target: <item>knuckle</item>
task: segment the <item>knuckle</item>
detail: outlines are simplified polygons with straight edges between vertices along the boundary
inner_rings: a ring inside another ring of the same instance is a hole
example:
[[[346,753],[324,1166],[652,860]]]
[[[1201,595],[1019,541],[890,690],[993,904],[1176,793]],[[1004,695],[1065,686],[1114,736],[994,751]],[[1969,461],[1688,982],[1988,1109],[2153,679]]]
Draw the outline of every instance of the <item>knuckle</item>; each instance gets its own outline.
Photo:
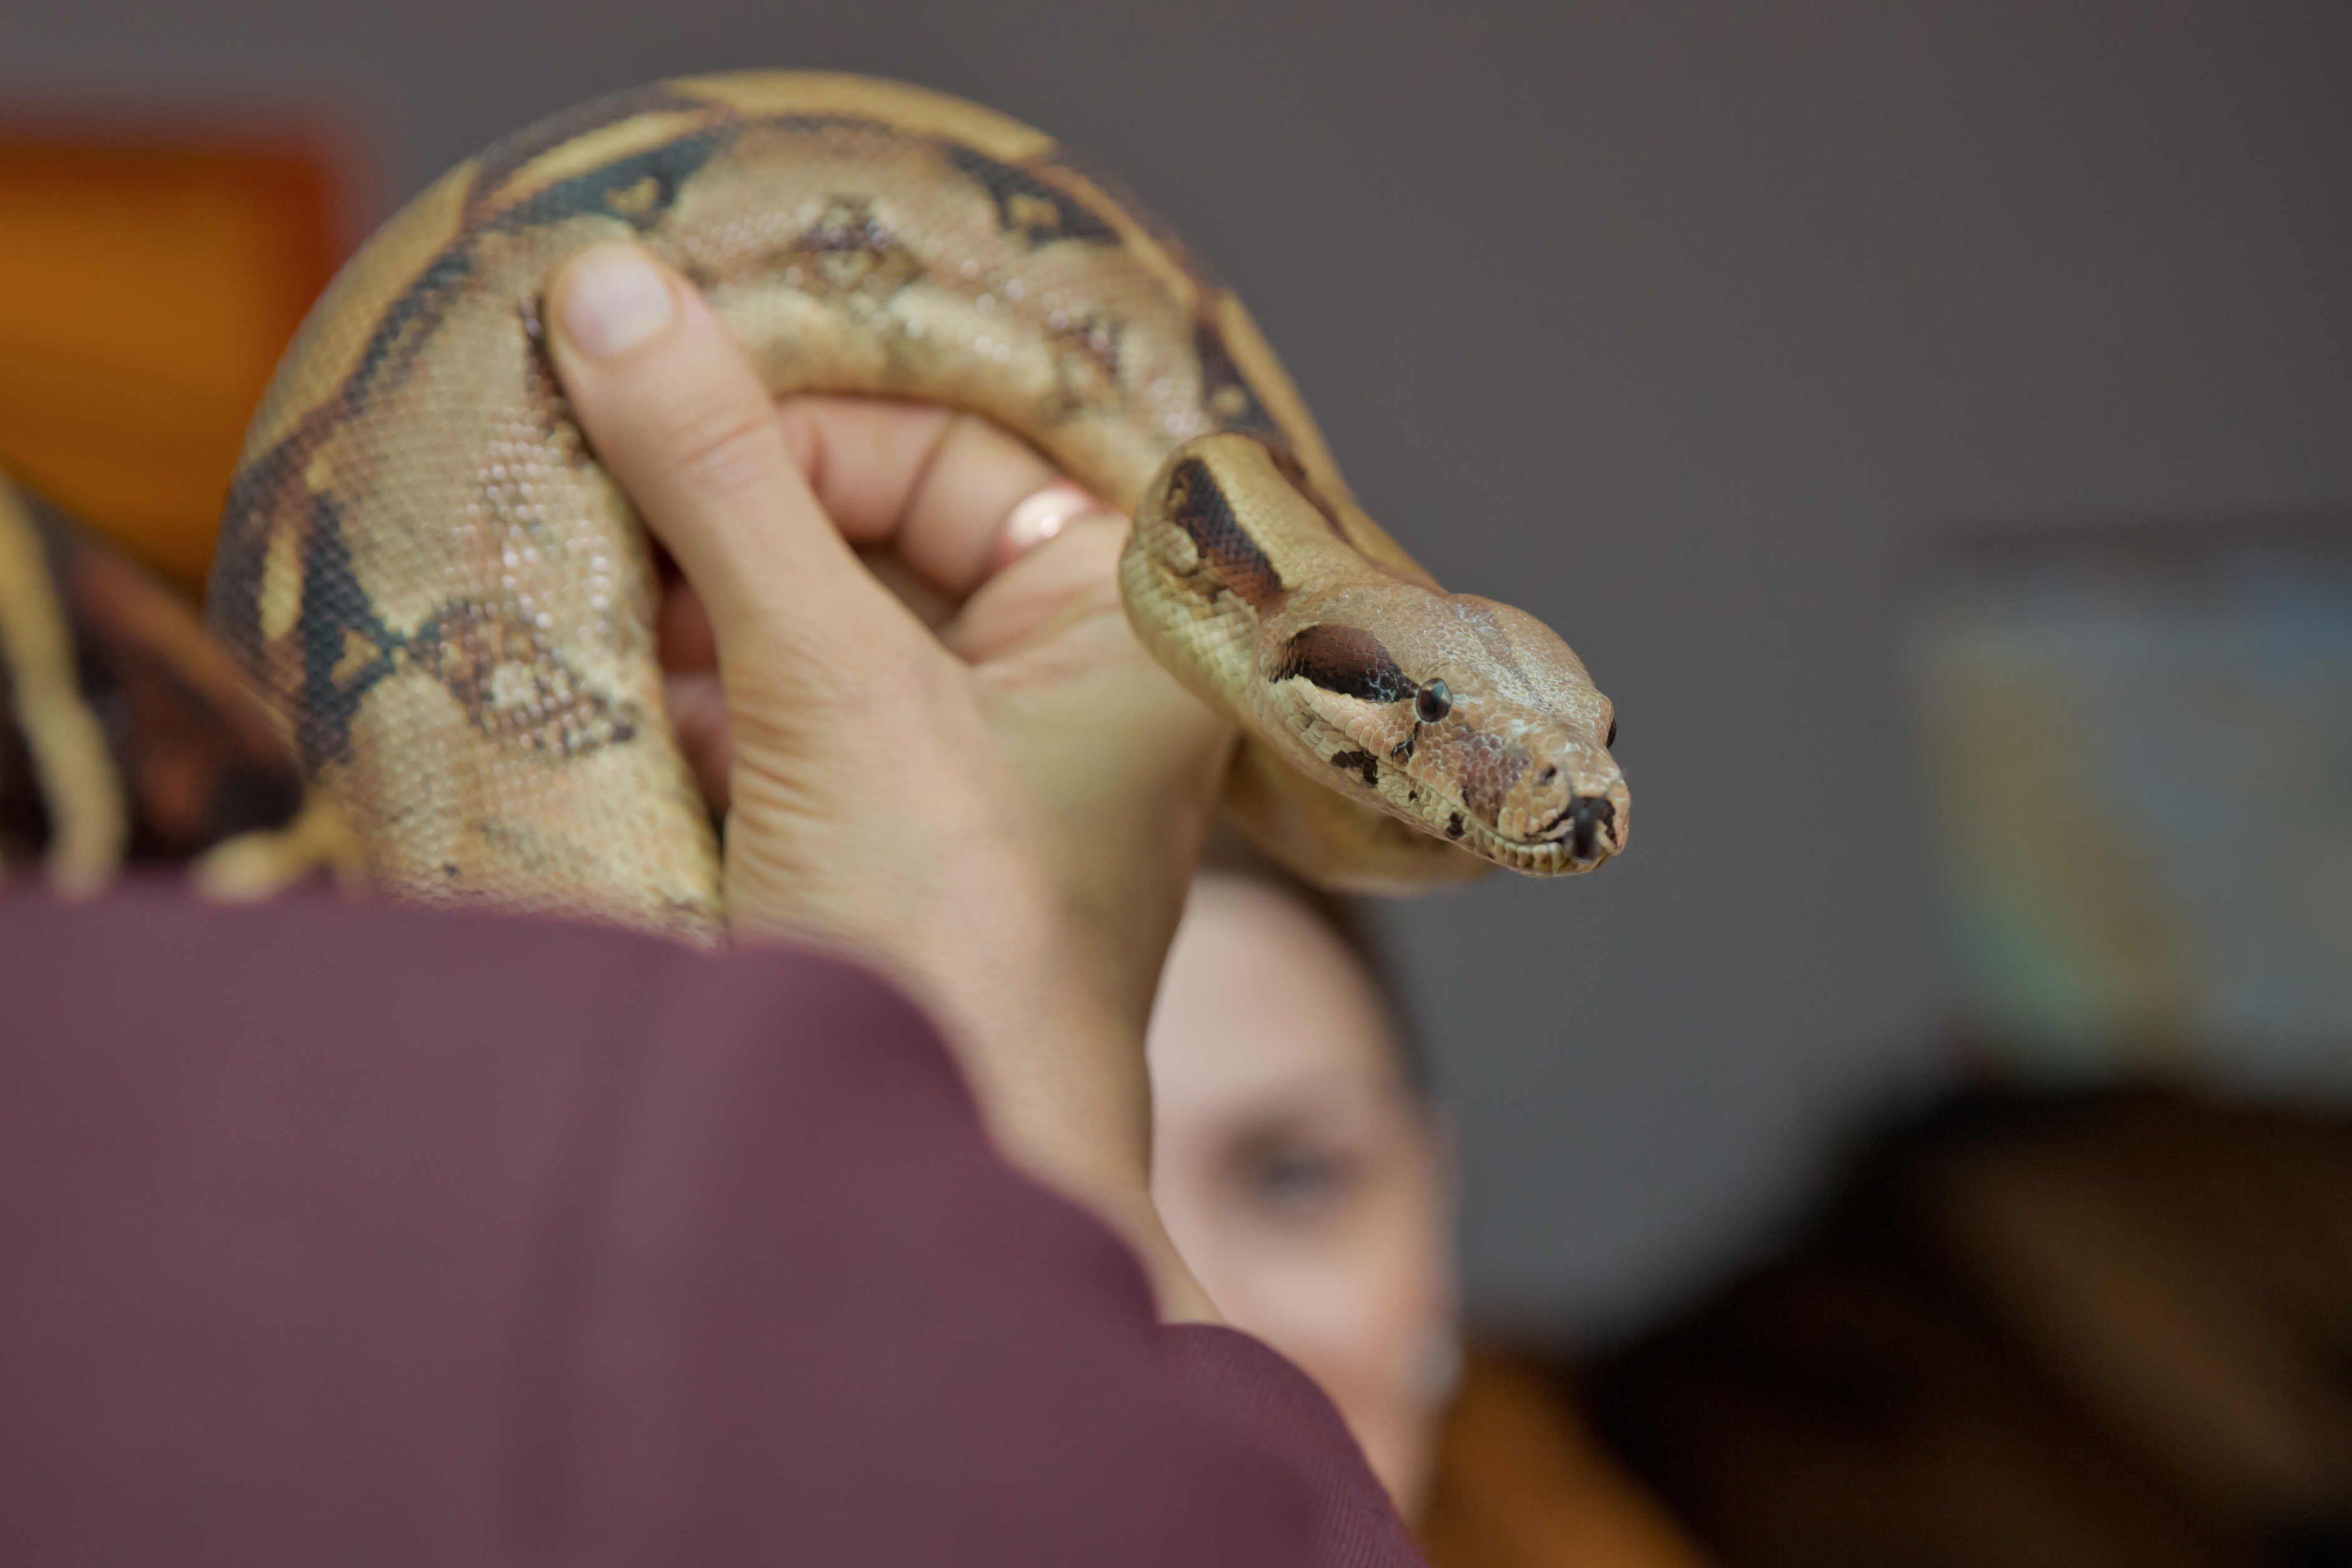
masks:
[[[655,431],[654,451],[686,492],[707,503],[724,504],[761,494],[776,482],[784,463],[765,401],[719,397],[693,400],[674,409]]]

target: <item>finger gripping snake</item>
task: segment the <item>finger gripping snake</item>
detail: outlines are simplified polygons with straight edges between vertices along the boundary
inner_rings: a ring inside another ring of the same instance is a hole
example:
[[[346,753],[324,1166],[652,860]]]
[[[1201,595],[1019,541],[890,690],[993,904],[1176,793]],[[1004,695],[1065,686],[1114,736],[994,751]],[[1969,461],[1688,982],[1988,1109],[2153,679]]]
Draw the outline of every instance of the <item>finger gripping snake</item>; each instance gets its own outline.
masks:
[[[869,78],[756,72],[667,81],[583,105],[501,141],[417,196],[350,262],[305,322],[255,417],[229,497],[207,605],[211,623],[287,723],[307,777],[351,818],[376,880],[406,896],[571,910],[650,927],[711,931],[724,921],[714,830],[662,711],[651,555],[631,510],[579,436],[537,340],[539,292],[563,258],[600,240],[633,237],[693,280],[774,393],[868,394],[945,404],[998,421],[1135,521],[1120,566],[1129,619],[1159,660],[1243,729],[1226,803],[1261,844],[1309,876],[1343,886],[1404,887],[1474,875],[1493,862],[1538,875],[1585,869],[1623,848],[1631,803],[1612,757],[1613,711],[1569,647],[1531,616],[1444,591],[1354,503],[1303,404],[1242,308],[1168,232],[1034,131],[965,101]]]

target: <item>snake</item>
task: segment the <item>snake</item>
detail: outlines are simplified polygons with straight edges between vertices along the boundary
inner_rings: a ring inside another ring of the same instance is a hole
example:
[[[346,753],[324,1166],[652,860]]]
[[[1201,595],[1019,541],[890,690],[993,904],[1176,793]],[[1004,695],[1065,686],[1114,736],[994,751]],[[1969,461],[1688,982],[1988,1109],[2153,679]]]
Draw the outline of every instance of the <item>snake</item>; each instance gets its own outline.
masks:
[[[1291,381],[1239,302],[1163,225],[1036,130],[957,97],[862,76],[765,70],[671,79],[600,98],[500,140],[419,194],[352,258],[305,320],[256,412],[229,489],[206,600],[207,624],[281,725],[310,787],[347,819],[370,882],[405,899],[561,911],[689,935],[724,929],[719,836],[664,714],[655,626],[658,566],[646,535],[567,408],[539,320],[542,289],[567,258],[599,241],[632,240],[698,289],[771,392],[916,399],[995,421],[1132,522],[1118,565],[1127,618],[1152,656],[1241,731],[1222,803],[1254,840],[1299,873],[1337,888],[1404,889],[1465,879],[1497,865],[1537,876],[1586,871],[1623,850],[1631,814],[1611,705],[1566,642],[1528,613],[1444,588],[1357,504]]]
[[[51,887],[69,896],[100,891],[128,865],[145,870],[182,868],[203,893],[230,898],[260,898],[323,869],[358,879],[358,857],[339,816],[321,800],[313,804],[277,724],[185,600],[93,526],[0,472],[0,877],[38,858]]]

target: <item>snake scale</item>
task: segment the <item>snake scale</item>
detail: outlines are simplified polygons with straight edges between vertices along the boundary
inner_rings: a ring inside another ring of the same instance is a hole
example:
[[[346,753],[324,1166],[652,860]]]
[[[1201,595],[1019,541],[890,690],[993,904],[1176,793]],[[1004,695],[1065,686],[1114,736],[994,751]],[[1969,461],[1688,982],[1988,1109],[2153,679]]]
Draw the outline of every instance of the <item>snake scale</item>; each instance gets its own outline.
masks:
[[[1259,844],[1310,878],[1345,887],[1402,889],[1475,875],[1495,863],[1538,875],[1589,869],[1624,847],[1631,801],[1612,756],[1613,712],[1568,645],[1529,615],[1444,591],[1356,505],[1289,380],[1241,307],[1168,232],[1037,132],[967,101],[870,78],[751,72],[672,80],[601,99],[509,136],[431,185],[359,251],[310,313],[255,416],[226,506],[207,604],[211,628],[277,715],[311,790],[351,825],[371,880],[404,898],[549,910],[707,936],[724,921],[714,826],[665,721],[653,626],[657,581],[646,537],[569,416],[539,335],[539,293],[564,258],[598,240],[633,237],[695,282],[773,392],[869,395],[946,404],[999,422],[1135,522],[1120,566],[1129,620],[1161,664],[1243,730],[1225,804]]]

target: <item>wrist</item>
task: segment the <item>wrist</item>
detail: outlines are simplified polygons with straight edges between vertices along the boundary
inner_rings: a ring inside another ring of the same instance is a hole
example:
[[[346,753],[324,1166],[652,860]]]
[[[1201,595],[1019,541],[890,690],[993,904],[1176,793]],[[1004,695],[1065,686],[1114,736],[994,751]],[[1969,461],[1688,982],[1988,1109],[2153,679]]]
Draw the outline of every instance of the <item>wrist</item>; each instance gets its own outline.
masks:
[[[930,959],[904,980],[939,1019],[993,1140],[1009,1162],[1096,1215],[1129,1246],[1147,1271],[1163,1321],[1223,1321],[1168,1236],[1150,1194],[1150,1095],[1141,1019],[1130,1020],[1093,942],[1055,893],[1035,887],[1000,901],[981,945],[967,941],[972,932],[942,933]]]

